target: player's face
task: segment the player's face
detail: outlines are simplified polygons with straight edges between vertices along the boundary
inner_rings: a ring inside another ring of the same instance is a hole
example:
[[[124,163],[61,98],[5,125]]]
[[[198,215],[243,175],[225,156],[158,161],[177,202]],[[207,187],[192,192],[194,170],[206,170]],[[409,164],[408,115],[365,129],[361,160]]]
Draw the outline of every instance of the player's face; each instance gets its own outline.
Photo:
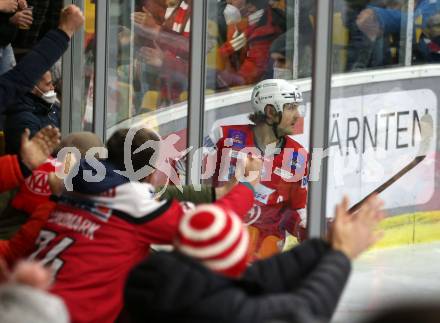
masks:
[[[298,105],[294,103],[286,103],[283,107],[283,111],[282,118],[278,126],[278,133],[284,135],[292,135],[294,131],[294,126],[300,116],[300,114],[298,110]]]

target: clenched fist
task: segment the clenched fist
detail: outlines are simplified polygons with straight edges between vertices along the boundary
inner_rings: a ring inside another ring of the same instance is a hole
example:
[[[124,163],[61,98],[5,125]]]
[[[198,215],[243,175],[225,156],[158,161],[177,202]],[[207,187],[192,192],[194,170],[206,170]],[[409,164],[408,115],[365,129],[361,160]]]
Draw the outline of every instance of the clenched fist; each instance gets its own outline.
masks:
[[[61,12],[59,25],[59,29],[63,30],[67,35],[71,38],[76,31],[81,28],[83,24],[85,19],[83,14],[77,6],[73,5],[69,5],[64,8]]]

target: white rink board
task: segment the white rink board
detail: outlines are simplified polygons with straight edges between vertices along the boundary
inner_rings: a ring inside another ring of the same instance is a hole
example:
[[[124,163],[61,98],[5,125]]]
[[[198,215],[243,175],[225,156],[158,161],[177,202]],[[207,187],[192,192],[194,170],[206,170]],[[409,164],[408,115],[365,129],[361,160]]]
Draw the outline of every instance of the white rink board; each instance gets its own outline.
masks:
[[[430,89],[421,89],[335,99],[331,100],[331,109],[329,135],[332,153],[329,159],[327,182],[327,216],[331,216],[335,206],[341,199],[344,194],[348,195],[352,204],[356,203],[391,177],[411,161],[418,153],[420,141],[420,130],[418,120],[427,112],[433,117],[434,131],[427,158],[380,195],[385,201],[385,209],[419,205],[428,202],[433,196],[435,189],[435,164],[434,155],[436,139],[436,129],[438,112],[436,95]],[[354,139],[347,142],[350,137]]]

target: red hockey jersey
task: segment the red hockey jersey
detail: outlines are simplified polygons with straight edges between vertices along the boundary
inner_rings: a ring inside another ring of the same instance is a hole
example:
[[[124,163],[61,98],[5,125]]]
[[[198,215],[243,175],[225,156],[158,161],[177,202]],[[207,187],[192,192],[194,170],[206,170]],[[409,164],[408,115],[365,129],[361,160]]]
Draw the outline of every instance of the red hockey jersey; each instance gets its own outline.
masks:
[[[114,322],[123,306],[123,293],[126,276],[134,265],[147,255],[151,244],[172,244],[180,218],[186,209],[187,204],[174,201],[158,201],[154,199],[153,187],[147,183],[131,182],[117,186],[99,196],[72,194],[61,197],[56,208],[51,214],[37,241],[37,249],[30,258],[40,259],[45,264],[51,264],[55,274],[55,282],[51,292],[62,297],[70,311],[72,322],[92,322],[107,323]],[[219,206],[232,208],[242,218],[253,205],[253,192],[244,185],[238,185],[228,195],[216,202]]]
[[[263,169],[260,183],[256,188],[255,204],[245,221],[259,228],[263,235],[274,235],[283,238],[285,229],[295,236],[297,232],[291,232],[295,226],[294,222],[300,220],[305,214],[307,198],[308,170],[308,153],[300,144],[288,136],[284,137],[279,147],[275,151],[264,154],[256,145],[253,130],[254,125],[234,125],[230,126],[223,126],[215,130],[211,138],[216,147],[217,153],[216,170],[214,176],[214,186],[221,186],[235,174],[237,160],[252,150],[254,155],[260,155],[263,160]]]

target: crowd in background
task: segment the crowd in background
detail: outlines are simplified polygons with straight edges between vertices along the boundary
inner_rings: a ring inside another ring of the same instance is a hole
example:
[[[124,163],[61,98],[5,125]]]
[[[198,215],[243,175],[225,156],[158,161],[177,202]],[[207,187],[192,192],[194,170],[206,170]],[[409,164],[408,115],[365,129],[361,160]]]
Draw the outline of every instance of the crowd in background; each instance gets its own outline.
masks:
[[[117,16],[111,16],[109,54],[109,96],[107,127],[138,114],[162,108],[187,100],[188,94],[191,18],[192,0],[139,0],[134,2],[134,7],[124,2],[112,2],[111,7],[117,9]],[[311,76],[316,8],[316,1],[300,0],[296,23],[293,0],[209,0],[208,5],[206,55],[206,94],[250,86],[269,78],[306,78]],[[403,65],[407,61],[405,43],[407,35],[407,0],[334,0],[332,53],[334,74]],[[5,72],[31,48],[47,31],[55,26],[58,18],[61,1],[49,0],[42,1],[20,0],[16,7],[5,8],[0,15],[0,72]],[[413,43],[410,60],[412,64],[436,63],[440,56],[440,9],[437,1],[416,0],[413,21]],[[81,76],[84,80],[84,101],[80,109],[83,129],[90,129],[93,115],[94,68],[95,58],[95,27],[93,22],[89,22],[84,34],[84,70]],[[52,69],[52,78],[60,100],[60,63]],[[85,4],[87,10],[94,10],[94,1],[87,0]]]
[[[299,1],[298,23],[294,23],[293,1],[283,0],[208,0],[208,16],[206,88],[208,93],[230,90],[238,87],[253,85],[264,79],[273,78],[293,79],[311,77],[316,1]],[[131,20],[120,21],[118,33],[119,46],[116,50],[118,81],[131,84],[134,92],[133,101],[135,113],[152,110],[186,100],[188,96],[190,16],[193,2],[184,0],[146,0],[136,2],[135,12],[131,14]],[[333,33],[333,73],[340,73],[400,65],[404,63],[407,13],[407,1],[391,0],[336,0],[334,4]],[[434,1],[421,0],[415,1],[413,47],[410,55],[412,64],[433,63],[439,61],[439,42],[440,6]],[[293,66],[295,47],[298,52],[298,66]],[[298,39],[294,39],[294,26],[298,26]]]

